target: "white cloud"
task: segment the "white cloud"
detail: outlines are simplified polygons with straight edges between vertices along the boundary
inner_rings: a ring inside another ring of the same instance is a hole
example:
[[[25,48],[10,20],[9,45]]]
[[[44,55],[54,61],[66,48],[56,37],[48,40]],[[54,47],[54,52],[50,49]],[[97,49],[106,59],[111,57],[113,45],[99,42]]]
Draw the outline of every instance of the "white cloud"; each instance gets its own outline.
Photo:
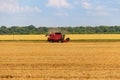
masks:
[[[85,9],[91,9],[92,8],[92,4],[86,0],[82,0],[82,7]]]
[[[88,15],[93,16],[106,16],[110,15],[110,13],[103,11],[98,11],[94,12],[88,12]]]
[[[100,11],[113,11],[118,12],[119,10],[119,8],[115,8],[102,6],[96,6],[95,10]]]
[[[67,13],[56,13],[57,16],[69,16],[69,14]]]
[[[115,3],[120,4],[120,0],[114,0]]]
[[[80,3],[77,1],[72,2],[76,5],[78,5]]]
[[[20,6],[19,0],[0,0],[0,12],[14,13],[21,12],[33,12],[31,11],[41,12],[41,11],[38,7],[34,6],[36,7],[32,7],[25,5],[27,6]]]
[[[111,11],[120,11],[120,9],[118,8],[110,8]]]
[[[110,14],[107,12],[96,12],[95,15],[102,16],[106,16]]]
[[[52,7],[62,8],[60,7],[64,8],[71,8],[73,6],[71,4],[66,1],[68,0],[48,0],[47,6]]]
[[[96,10],[105,10],[106,8],[107,7],[101,6],[96,6]]]
[[[111,1],[107,1],[103,3],[103,1],[97,0],[99,1],[95,0],[91,1],[93,0],[82,0],[80,1],[81,3],[81,7],[85,9],[85,12],[88,12],[86,14],[90,15],[91,16],[107,16],[111,15],[113,11],[114,11],[116,14],[119,10],[120,9],[114,6],[109,5],[110,2],[111,4]],[[116,4],[115,2],[114,4]],[[113,2],[112,1],[112,3],[113,3]]]

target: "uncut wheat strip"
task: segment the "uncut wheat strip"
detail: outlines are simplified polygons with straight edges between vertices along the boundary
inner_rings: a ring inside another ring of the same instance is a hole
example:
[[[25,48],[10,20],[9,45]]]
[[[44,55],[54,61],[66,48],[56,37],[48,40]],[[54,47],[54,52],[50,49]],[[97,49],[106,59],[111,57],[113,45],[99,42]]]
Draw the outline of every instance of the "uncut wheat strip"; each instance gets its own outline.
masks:
[[[71,40],[75,40],[86,39],[120,39],[120,34],[67,34],[66,37],[70,37]]]
[[[0,35],[0,40],[46,40],[46,39],[45,35]]]

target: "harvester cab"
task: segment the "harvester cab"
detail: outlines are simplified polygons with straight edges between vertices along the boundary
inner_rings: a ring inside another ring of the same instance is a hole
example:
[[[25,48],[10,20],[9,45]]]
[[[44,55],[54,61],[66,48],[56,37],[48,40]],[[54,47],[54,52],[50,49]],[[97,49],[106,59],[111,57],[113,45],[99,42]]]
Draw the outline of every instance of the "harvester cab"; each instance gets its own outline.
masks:
[[[70,38],[63,39],[65,38],[65,35],[60,32],[53,32],[55,33],[51,33],[45,36],[49,36],[48,37],[47,41],[50,42],[69,42]]]

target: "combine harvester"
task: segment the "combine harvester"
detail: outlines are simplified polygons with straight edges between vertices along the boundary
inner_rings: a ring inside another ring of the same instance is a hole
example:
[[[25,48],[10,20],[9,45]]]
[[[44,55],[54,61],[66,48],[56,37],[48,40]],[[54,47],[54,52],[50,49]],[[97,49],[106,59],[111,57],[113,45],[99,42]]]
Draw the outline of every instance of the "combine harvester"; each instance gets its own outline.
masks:
[[[61,32],[54,32],[56,33],[52,33],[45,36],[49,36],[48,37],[47,41],[50,42],[62,42],[60,43],[65,42],[69,42],[70,40],[70,38],[63,39],[65,38],[65,34],[64,36]]]

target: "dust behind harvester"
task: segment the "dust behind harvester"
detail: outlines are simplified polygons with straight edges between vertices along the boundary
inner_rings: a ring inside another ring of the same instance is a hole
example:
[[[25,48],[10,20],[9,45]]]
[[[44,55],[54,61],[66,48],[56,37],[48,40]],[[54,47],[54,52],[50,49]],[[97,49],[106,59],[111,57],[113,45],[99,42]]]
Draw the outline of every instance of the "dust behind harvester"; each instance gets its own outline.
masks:
[[[65,38],[65,35],[60,32],[53,32],[55,33],[51,33],[45,36],[49,36],[48,37],[47,41],[50,42],[69,42],[70,38],[63,39]]]

